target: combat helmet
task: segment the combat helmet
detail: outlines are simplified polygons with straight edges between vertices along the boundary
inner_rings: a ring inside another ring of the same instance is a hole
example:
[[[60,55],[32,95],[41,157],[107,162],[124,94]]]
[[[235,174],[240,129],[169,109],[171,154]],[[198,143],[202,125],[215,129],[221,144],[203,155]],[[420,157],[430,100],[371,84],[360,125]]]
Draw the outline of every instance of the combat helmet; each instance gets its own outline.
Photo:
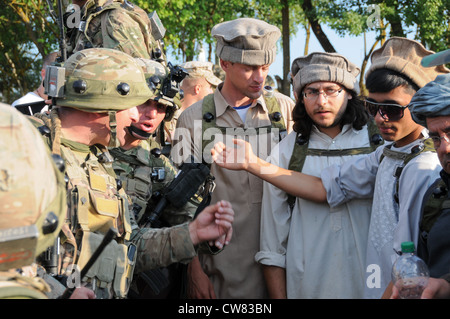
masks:
[[[55,105],[75,108],[87,112],[105,112],[109,113],[112,138],[109,147],[119,147],[115,134],[115,113],[142,104],[155,94],[148,86],[142,68],[137,64],[136,60],[127,54],[118,50],[103,48],[92,48],[82,50],[75,53],[66,60],[63,65],[64,77],[63,93],[53,99]],[[59,82],[49,78],[46,82],[50,90],[53,83]]]
[[[0,271],[30,265],[34,262],[35,258],[54,243],[64,222],[67,209],[64,177],[60,169],[55,163],[39,132],[25,116],[10,106],[3,103],[0,107],[0,262]]]
[[[166,106],[166,112],[164,120],[166,122],[171,121],[175,113],[181,106],[181,101],[183,93],[180,87],[181,82],[188,74],[185,69],[179,66],[174,66],[169,62],[167,67],[155,60],[150,59],[136,58],[136,62],[140,65],[144,72],[148,87],[154,94],[148,99],[153,100]],[[128,128],[132,131],[137,131],[140,136],[148,138],[150,134],[140,130],[135,127],[131,126]]]
[[[180,108],[183,91],[180,88],[181,81],[188,75],[186,70],[179,66],[174,66],[169,62],[167,67],[157,61],[148,59],[137,58],[135,59],[144,71],[147,83],[154,95],[151,99],[167,106],[165,121],[170,121],[172,118],[176,110]]]

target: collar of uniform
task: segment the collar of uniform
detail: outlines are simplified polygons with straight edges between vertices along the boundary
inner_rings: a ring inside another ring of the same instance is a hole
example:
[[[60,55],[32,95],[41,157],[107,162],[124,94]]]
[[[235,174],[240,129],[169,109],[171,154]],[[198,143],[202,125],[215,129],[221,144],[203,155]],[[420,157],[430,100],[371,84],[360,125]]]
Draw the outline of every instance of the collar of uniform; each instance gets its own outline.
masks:
[[[73,141],[71,141],[62,137],[61,138],[61,144],[75,151],[81,152],[84,153],[90,153],[90,148],[88,145]]]
[[[225,99],[222,94],[221,91],[223,84],[224,83],[221,83],[214,92],[214,99],[216,110],[216,116],[219,117],[225,113],[228,107],[233,108]],[[258,105],[262,107],[265,113],[269,113],[267,108],[262,94],[258,99],[254,100],[250,108],[256,107]]]

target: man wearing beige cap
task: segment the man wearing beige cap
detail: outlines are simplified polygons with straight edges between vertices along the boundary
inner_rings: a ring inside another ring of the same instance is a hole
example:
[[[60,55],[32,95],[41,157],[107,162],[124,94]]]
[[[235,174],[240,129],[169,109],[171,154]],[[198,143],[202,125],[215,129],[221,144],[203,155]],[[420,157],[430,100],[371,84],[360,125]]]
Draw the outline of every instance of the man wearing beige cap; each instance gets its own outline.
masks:
[[[213,69],[213,65],[211,62],[191,61],[180,65],[188,72],[188,76],[182,81],[181,88],[185,94],[181,102],[181,110],[185,109],[194,103],[200,100],[205,96],[214,92],[215,88],[223,81],[214,75]]]
[[[189,155],[193,154],[196,160],[211,163],[211,172],[215,177],[216,187],[211,199],[220,198],[231,202],[236,213],[233,230],[235,235],[230,243],[221,253],[214,256],[199,255],[199,258],[203,271],[191,263],[191,280],[199,289],[190,297],[201,298],[266,298],[267,294],[261,266],[253,259],[259,248],[260,216],[262,192],[262,180],[250,174],[225,170],[211,162],[210,151],[217,139],[231,138],[236,135],[243,136],[253,142],[260,156],[266,157],[272,146],[278,142],[282,131],[290,132],[292,125],[291,114],[294,104],[293,100],[279,93],[273,93],[273,97],[268,97],[263,94],[264,83],[270,67],[276,56],[276,44],[281,34],[278,28],[259,20],[248,18],[241,18],[216,25],[212,30],[212,34],[217,40],[216,52],[220,59],[220,64],[226,75],[224,82],[220,84],[213,94],[194,104],[181,113],[177,123],[176,136],[181,137],[172,149],[171,155],[174,162],[178,164],[186,160]],[[204,279],[198,281],[199,275]]]
[[[181,112],[196,102],[202,100],[207,95],[213,93],[215,89],[222,81],[214,75],[213,68],[213,64],[210,62],[194,61],[190,61],[179,65],[188,72],[188,76],[183,81],[180,87],[183,91],[183,97],[181,101],[181,107],[177,109],[171,121],[165,124],[168,140],[170,143],[173,139],[177,121]]]
[[[268,181],[287,192],[296,196],[318,202],[327,201],[334,210],[352,199],[373,198],[372,210],[367,242],[367,251],[365,269],[365,298],[381,298],[389,283],[392,265],[397,256],[394,251],[399,251],[401,242],[410,241],[417,243],[418,233],[418,223],[424,193],[436,179],[441,168],[437,157],[425,128],[414,122],[407,107],[416,91],[438,75],[450,72],[444,66],[426,68],[421,65],[422,58],[433,53],[418,42],[404,38],[395,37],[386,41],[384,45],[373,53],[371,60],[371,66],[366,75],[366,87],[370,92],[365,105],[373,116],[383,138],[390,143],[384,147],[377,148],[374,152],[347,161],[341,165],[333,165],[321,171],[320,178],[277,167],[260,159],[255,162],[250,151],[245,154],[248,159],[238,167],[232,169],[244,169]],[[263,167],[266,174],[260,174]]]

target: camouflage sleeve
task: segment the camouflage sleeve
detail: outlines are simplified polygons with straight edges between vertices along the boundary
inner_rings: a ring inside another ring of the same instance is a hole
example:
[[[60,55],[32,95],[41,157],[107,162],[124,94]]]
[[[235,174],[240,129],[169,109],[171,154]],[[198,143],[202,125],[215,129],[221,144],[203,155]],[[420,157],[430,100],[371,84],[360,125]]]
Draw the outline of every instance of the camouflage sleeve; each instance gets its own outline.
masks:
[[[137,250],[137,254],[135,270],[136,273],[170,265],[177,262],[186,263],[190,262],[192,258],[196,256],[196,250],[190,238],[188,226],[188,223],[179,225],[168,228],[157,228],[159,229],[143,228],[133,234],[132,241],[136,244]]]
[[[170,225],[178,225],[188,221],[191,221],[193,218],[197,209],[197,205],[191,202],[187,202],[182,208],[178,209],[170,205],[166,208],[162,216],[163,220]]]
[[[107,33],[102,33],[103,41],[103,47],[116,49],[124,52],[134,57],[139,57],[147,59],[150,59],[149,50],[147,46],[149,40],[145,38],[142,30],[140,24],[129,15],[122,10],[117,9],[106,12],[107,16],[105,26],[101,26],[107,29]]]

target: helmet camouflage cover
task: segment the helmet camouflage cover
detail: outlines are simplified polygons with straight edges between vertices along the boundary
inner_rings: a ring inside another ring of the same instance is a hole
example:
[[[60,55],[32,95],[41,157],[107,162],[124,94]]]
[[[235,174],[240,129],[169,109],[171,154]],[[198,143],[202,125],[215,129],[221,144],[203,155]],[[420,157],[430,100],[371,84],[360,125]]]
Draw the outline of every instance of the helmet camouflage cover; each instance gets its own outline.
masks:
[[[148,86],[142,69],[132,57],[127,54],[117,50],[102,48],[92,48],[83,50],[75,53],[64,63],[65,73],[65,89],[64,98],[57,98],[56,105],[76,108],[83,111],[90,112],[100,112],[117,111],[127,109],[142,104],[155,95]]]
[[[0,271],[32,264],[37,255],[53,244],[65,219],[66,209],[66,199],[65,184],[63,174],[58,170],[40,133],[25,116],[10,106],[4,104],[0,106],[0,261]]]

